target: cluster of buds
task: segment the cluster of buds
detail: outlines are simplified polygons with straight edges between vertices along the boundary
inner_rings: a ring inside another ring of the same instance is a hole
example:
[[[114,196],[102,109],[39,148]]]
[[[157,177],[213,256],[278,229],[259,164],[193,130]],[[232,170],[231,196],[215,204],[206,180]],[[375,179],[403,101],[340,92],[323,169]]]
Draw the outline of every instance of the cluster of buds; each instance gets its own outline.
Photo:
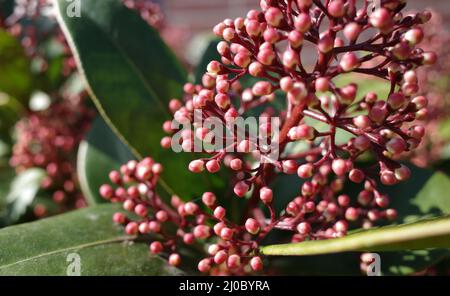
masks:
[[[427,132],[420,146],[412,153],[408,157],[418,166],[425,167],[442,159],[442,154],[450,143],[450,137],[441,134],[441,126],[447,119],[450,112],[450,99],[448,82],[450,78],[450,63],[446,57],[450,56],[450,33],[445,28],[443,21],[443,17],[434,11],[433,17],[428,25],[424,29],[425,36],[422,42],[421,47],[427,50],[435,52],[441,58],[439,62],[432,66],[423,68],[418,71],[419,81],[421,88],[421,93],[426,94],[429,101],[428,108],[428,117],[424,123],[426,128]]]
[[[69,209],[83,207],[85,202],[78,185],[76,170],[76,152],[79,144],[88,129],[95,114],[92,109],[86,107],[81,96],[76,96],[70,99],[63,99],[54,103],[47,109],[42,111],[32,112],[17,123],[15,128],[17,140],[13,147],[13,154],[10,160],[10,165],[15,168],[18,173],[30,168],[42,168],[46,170],[47,176],[42,183],[42,189],[51,193],[53,201],[58,205],[61,212]],[[41,217],[47,215],[47,210],[44,205],[38,204],[34,210],[36,216]]]
[[[64,59],[61,76],[67,77],[76,71],[76,64],[64,35],[57,23],[51,12],[52,6],[50,0],[16,0],[13,14],[3,21],[2,26],[13,36],[17,37],[20,41],[27,55],[33,59],[39,67],[40,72],[47,72],[51,57],[48,56],[43,45],[54,42],[61,48]]]
[[[64,60],[62,71],[63,76],[67,77],[76,71],[76,63],[69,46],[62,31],[58,25],[52,11],[53,7],[52,1],[48,0],[17,0],[13,14],[6,19],[0,19],[0,25],[6,29],[14,36],[19,38],[27,54],[39,62],[41,72],[47,71],[49,64],[49,57],[46,56],[45,48],[41,46],[46,43],[55,42],[63,50]],[[163,15],[159,5],[147,0],[123,0],[124,5],[133,10],[138,11],[143,19],[151,26],[159,30],[163,29],[165,25]]]
[[[235,173],[231,180],[236,198],[247,199],[247,205],[242,214],[242,224],[236,224],[227,219],[227,208],[220,206],[220,199],[208,191],[202,196],[203,206],[192,201],[185,203],[175,196],[170,203],[174,210],[162,209],[160,199],[141,205],[142,193],[158,196],[152,189],[155,185],[142,185],[142,176],[136,176],[140,164],[132,162],[122,168],[123,178],[139,183],[135,187],[113,189],[107,185],[101,188],[103,197],[123,200],[125,208],[145,218],[143,224],[128,221],[120,213],[114,216],[115,222],[126,223],[126,232],[161,232],[161,225],[168,217],[179,226],[176,234],[182,242],[189,245],[196,239],[213,241],[197,268],[202,272],[237,274],[261,270],[263,263],[257,251],[262,240],[273,230],[277,229],[291,233],[291,241],[318,240],[344,236],[349,228],[355,226],[370,227],[380,219],[395,220],[397,211],[389,207],[389,197],[378,190],[378,184],[394,185],[409,178],[411,171],[397,160],[401,155],[416,148],[424,136],[424,128],[415,122],[427,117],[427,99],[419,94],[417,70],[420,66],[434,64],[437,55],[417,48],[424,36],[421,26],[432,17],[428,12],[406,15],[402,13],[405,3],[398,0],[381,1],[380,6],[372,10],[369,1],[341,0],[260,0],[261,10],[251,10],[245,18],[227,19],[214,27],[214,34],[224,39],[217,48],[222,60],[210,62],[200,85],[185,84],[183,100],[174,99],[168,104],[176,122],[166,122],[162,128],[170,135],[160,141],[165,149],[179,144],[185,152],[194,151],[196,139],[212,145],[227,139],[222,149],[203,149],[210,157],[193,160],[187,168],[194,173],[207,172],[216,173],[224,167]],[[277,144],[281,157],[275,159],[253,138],[221,137],[195,120],[198,116],[204,121],[214,117],[225,125],[242,117],[248,118],[258,112],[264,119],[278,117],[282,124],[278,134],[267,120],[253,128],[272,138],[268,141]],[[355,73],[383,79],[391,86],[388,96],[382,98],[371,92],[357,98],[358,86],[355,82],[338,88],[334,79],[348,73]],[[303,183],[298,192],[279,214],[275,209],[278,196],[270,187],[274,178],[296,173]],[[151,252],[173,251],[176,241],[166,236],[165,243],[153,242],[150,246]],[[354,198],[342,192],[346,181],[361,184],[362,190]],[[304,62],[307,47],[314,49],[317,54],[315,65],[309,66]],[[340,129],[352,135],[346,143],[338,143],[337,133]],[[375,160],[371,165],[361,165],[358,161],[363,155]],[[152,161],[146,159],[149,176],[155,176]],[[328,128],[322,132],[309,122],[317,122]],[[176,253],[169,256],[171,264],[180,262]],[[114,183],[122,185],[116,172],[111,177]],[[146,221],[149,207],[155,212],[152,219]],[[297,153],[291,148],[299,145],[307,148]],[[174,128],[177,122],[189,129]],[[247,79],[253,83],[247,87],[243,84]],[[275,108],[285,104],[283,111]]]
[[[138,11],[143,19],[151,26],[156,29],[159,30],[163,29],[165,26],[164,14],[163,14],[159,5],[148,0],[123,0],[123,3],[130,9]]]
[[[115,185],[104,184],[99,191],[102,197],[114,203],[122,203],[125,211],[132,213],[129,217],[121,212],[114,213],[113,222],[124,225],[126,235],[144,235],[152,234],[156,239],[149,244],[149,251],[153,254],[166,255],[170,265],[177,266],[181,265],[180,246],[191,246],[201,242],[208,243],[206,252],[211,256],[198,262],[198,269],[202,272],[211,272],[215,274],[244,274],[252,269],[257,271],[262,269],[262,261],[260,257],[251,255],[257,245],[249,239],[260,232],[260,224],[254,219],[248,219],[243,227],[236,225],[227,219],[227,213],[224,207],[219,206],[216,196],[211,192],[205,192],[201,198],[202,202],[184,202],[177,196],[172,196],[169,203],[159,196],[156,190],[159,177],[163,170],[163,166],[150,158],[146,158],[141,161],[131,161],[121,166],[120,171],[112,171],[109,175],[110,181]],[[220,268],[213,268],[213,264],[218,264]]]

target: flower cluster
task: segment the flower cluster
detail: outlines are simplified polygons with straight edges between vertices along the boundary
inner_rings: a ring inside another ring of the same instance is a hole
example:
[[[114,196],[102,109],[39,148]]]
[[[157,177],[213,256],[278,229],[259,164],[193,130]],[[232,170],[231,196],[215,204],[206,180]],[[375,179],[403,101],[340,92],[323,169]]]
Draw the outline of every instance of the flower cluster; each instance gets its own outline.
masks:
[[[85,202],[78,185],[76,170],[76,153],[78,146],[88,129],[95,115],[93,109],[87,107],[86,101],[87,93],[69,94],[63,85],[59,90],[52,95],[50,108],[40,112],[29,111],[26,116],[16,124],[16,141],[10,163],[19,172],[32,167],[36,167],[46,169],[48,176],[42,184],[42,188],[50,192],[60,211],[84,206]],[[46,73],[53,57],[47,56],[46,44],[54,43],[62,50],[63,66],[60,73],[62,77],[68,78],[77,71],[75,60],[65,37],[52,13],[52,3],[48,0],[17,0],[15,6],[14,13],[0,23],[11,34],[19,39],[27,55],[33,60],[33,65],[40,65],[39,72]],[[146,21],[157,29],[163,28],[164,18],[158,5],[150,1],[134,0],[124,0],[124,4],[131,9],[137,10]],[[47,208],[39,203],[33,210],[38,218],[47,215]]]
[[[123,0],[123,3],[130,9],[138,11],[143,19],[151,26],[159,31],[165,27],[165,23],[164,16],[159,5],[151,1],[145,0]]]
[[[415,122],[427,117],[427,99],[419,94],[417,68],[435,63],[436,54],[417,48],[424,36],[421,26],[431,18],[430,12],[403,15],[404,1],[394,0],[381,1],[381,7],[372,10],[369,1],[334,0],[260,0],[261,10],[250,10],[245,18],[227,19],[214,27],[214,33],[224,40],[216,46],[222,60],[210,62],[200,85],[185,84],[183,100],[174,99],[168,104],[176,122],[184,125],[193,122],[198,110],[203,120],[214,117],[224,124],[259,113],[261,118],[279,118],[282,124],[278,135],[269,140],[277,143],[281,154],[279,159],[267,162],[267,151],[250,137],[243,139],[231,138],[231,144],[219,151],[204,150],[211,156],[192,161],[187,168],[194,173],[207,172],[215,173],[225,167],[234,173],[233,190],[237,198],[247,199],[247,207],[243,213],[242,224],[236,224],[227,219],[227,210],[213,193],[205,192],[202,198],[203,206],[191,201],[186,203],[173,196],[171,205],[174,211],[162,208],[159,199],[141,206],[143,197],[156,196],[153,183],[160,168],[147,159],[142,163],[130,162],[121,169],[124,179],[140,183],[135,187],[113,189],[107,185],[100,189],[104,197],[122,200],[126,210],[132,210],[144,219],[144,224],[129,221],[119,213],[115,215],[116,222],[127,223],[126,232],[161,232],[161,223],[169,219],[178,225],[176,236],[187,245],[196,239],[209,240],[208,255],[197,264],[201,272],[236,274],[262,270],[263,261],[257,253],[259,244],[274,229],[290,232],[292,242],[342,237],[352,225],[369,227],[381,219],[395,220],[397,211],[389,207],[389,197],[378,190],[378,184],[394,185],[409,178],[411,171],[397,160],[405,152],[413,150],[420,144],[426,130]],[[187,152],[192,151],[196,139],[212,144],[223,141],[206,127],[194,122],[193,129],[179,130],[169,121],[162,128],[171,135],[161,139],[161,145],[167,149],[178,143]],[[335,79],[348,73],[358,73],[385,80],[391,87],[388,97],[380,97],[371,92],[358,96],[358,83],[351,83],[338,88]],[[296,173],[303,183],[296,196],[278,213],[274,207],[280,197],[271,188],[273,178]],[[162,236],[164,243],[155,240],[149,247],[154,254],[175,248],[175,239]],[[343,191],[346,180],[363,185],[355,200]],[[307,49],[313,49],[316,54],[313,65],[309,67],[305,61]],[[255,128],[273,136],[272,126],[265,121]],[[347,141],[339,144],[337,131],[345,131],[353,136]],[[115,171],[110,180],[121,186],[121,180]],[[168,261],[175,265],[179,263],[179,255],[173,254]],[[373,159],[372,165],[361,165],[359,159]],[[142,185],[141,181],[152,176],[151,183]],[[300,145],[305,148],[299,152],[292,148]],[[319,131],[318,125],[312,123],[319,123],[327,129]],[[149,210],[154,213],[148,221]],[[281,111],[275,107],[285,105]]]
[[[10,160],[10,165],[15,168],[18,173],[27,169],[35,167],[46,169],[47,175],[42,184],[42,188],[52,193],[52,198],[62,211],[73,208],[83,207],[85,204],[83,196],[79,188],[76,172],[76,152],[79,144],[88,129],[95,114],[92,109],[86,107],[82,96],[75,96],[69,99],[62,99],[54,103],[46,110],[31,113],[26,117],[22,118],[16,125],[16,134],[17,140],[13,147],[13,154]],[[44,206],[39,204],[35,208],[36,217],[44,216],[47,212]]]
[[[433,17],[430,22],[424,29],[425,35],[421,47],[434,52],[441,58],[439,62],[430,67],[426,67],[419,70],[418,75],[422,93],[427,95],[429,102],[428,111],[429,115],[424,123],[427,130],[427,132],[420,146],[409,156],[416,165],[423,167],[427,166],[441,159],[443,151],[450,143],[450,136],[441,134],[441,125],[447,120],[450,109],[450,100],[448,82],[450,78],[450,64],[447,58],[450,54],[450,35],[444,26],[442,16],[433,11]]]

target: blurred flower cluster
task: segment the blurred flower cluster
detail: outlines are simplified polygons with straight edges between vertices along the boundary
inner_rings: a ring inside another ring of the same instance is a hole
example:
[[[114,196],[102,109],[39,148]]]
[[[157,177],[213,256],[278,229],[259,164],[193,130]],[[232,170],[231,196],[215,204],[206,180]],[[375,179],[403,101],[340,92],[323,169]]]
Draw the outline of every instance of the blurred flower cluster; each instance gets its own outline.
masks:
[[[17,0],[12,15],[0,21],[1,27],[19,40],[26,54],[30,59],[33,70],[39,75],[45,76],[56,68],[60,72],[52,74],[58,77],[56,84],[41,91],[48,102],[44,103],[45,107],[36,109],[32,107],[31,98],[29,107],[25,105],[26,113],[16,125],[15,130],[15,143],[10,161],[10,165],[15,168],[18,173],[30,168],[42,168],[46,170],[47,176],[42,185],[42,189],[51,194],[53,201],[58,205],[59,211],[85,206],[85,201],[78,184],[76,169],[76,155],[79,143],[85,136],[96,113],[89,101],[87,92],[81,87],[70,90],[71,84],[80,83],[74,56],[62,31],[56,20],[51,1],[47,0]],[[123,0],[124,4],[129,8],[138,11],[143,19],[151,26],[160,31],[164,31],[167,27],[160,6],[148,0]],[[38,218],[49,213],[42,203],[35,206],[34,213]],[[60,59],[61,67],[53,67]]]

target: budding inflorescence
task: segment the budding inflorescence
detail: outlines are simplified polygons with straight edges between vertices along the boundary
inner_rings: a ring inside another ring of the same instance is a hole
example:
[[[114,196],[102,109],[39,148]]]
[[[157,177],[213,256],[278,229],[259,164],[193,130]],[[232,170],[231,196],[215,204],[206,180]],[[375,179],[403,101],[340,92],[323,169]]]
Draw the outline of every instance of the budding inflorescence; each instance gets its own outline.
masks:
[[[351,226],[370,227],[380,219],[395,220],[397,211],[389,207],[389,197],[378,190],[378,183],[393,185],[408,179],[411,171],[398,161],[399,156],[416,148],[424,135],[424,128],[414,122],[427,117],[427,98],[420,96],[416,71],[420,66],[434,64],[437,55],[422,50],[418,47],[424,36],[421,26],[430,19],[431,14],[427,12],[403,15],[404,1],[382,1],[381,7],[370,13],[367,8],[369,1],[261,0],[261,10],[251,10],[245,18],[227,19],[214,27],[214,34],[223,39],[216,48],[222,59],[210,62],[200,85],[185,84],[183,100],[173,99],[169,105],[176,121],[182,124],[194,122],[194,111],[200,110],[203,118],[217,117],[224,123],[236,120],[238,116],[251,116],[258,107],[262,108],[261,118],[280,117],[282,125],[277,141],[282,157],[271,162],[263,161],[266,152],[250,138],[233,142],[235,150],[207,151],[212,157],[193,160],[188,168],[192,173],[209,172],[214,174],[226,166],[234,172],[233,191],[236,197],[249,200],[240,226],[227,220],[227,208],[219,206],[220,200],[211,193],[203,195],[204,208],[193,202],[184,203],[177,199],[171,203],[177,209],[171,216],[180,227],[176,234],[188,245],[195,239],[216,240],[208,250],[208,256],[199,263],[198,268],[201,272],[216,270],[214,266],[229,273],[241,273],[250,268],[258,272],[262,267],[262,259],[257,256],[257,247],[267,234],[276,229],[292,232],[292,242],[333,238],[345,235]],[[379,97],[373,91],[359,97],[357,82],[338,87],[335,83],[336,78],[347,73],[363,74],[385,80],[390,87],[388,97]],[[275,176],[295,173],[302,181],[301,187],[279,214],[274,206],[280,197],[269,187]],[[194,129],[181,131],[180,143],[185,151],[191,151],[195,138],[214,142],[214,137],[207,128],[194,124]],[[303,51],[306,46],[314,48],[317,55],[315,66],[309,67],[303,62]],[[342,192],[347,180],[361,185],[362,189],[354,198]],[[161,146],[170,149],[175,132],[170,122],[166,122],[163,128],[170,135],[162,139]],[[361,166],[358,161],[364,153],[376,160],[371,166]],[[352,135],[346,143],[337,143],[337,133],[340,129]],[[293,152],[288,148],[300,143],[307,147],[300,152]],[[320,131],[310,122],[319,122],[328,128],[324,131]],[[284,110],[275,109],[275,101],[286,106]],[[258,130],[271,130],[270,126],[260,124]],[[174,251],[174,241],[169,240],[168,251]],[[250,86],[244,83],[252,77]],[[185,218],[194,215],[190,221]]]

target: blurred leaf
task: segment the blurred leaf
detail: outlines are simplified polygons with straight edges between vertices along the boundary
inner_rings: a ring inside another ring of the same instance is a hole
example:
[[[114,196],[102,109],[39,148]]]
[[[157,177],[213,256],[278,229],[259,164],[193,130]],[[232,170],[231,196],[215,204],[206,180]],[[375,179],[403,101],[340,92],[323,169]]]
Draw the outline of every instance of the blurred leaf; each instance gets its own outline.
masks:
[[[8,193],[6,197],[7,208],[7,212],[6,223],[9,224],[19,220],[26,212],[28,208],[32,203],[40,190],[41,184],[47,173],[44,170],[36,168],[32,168],[25,171],[18,175],[13,179]]]
[[[77,169],[81,187],[86,198],[90,205],[106,202],[99,194],[99,189],[101,185],[110,182],[108,176],[110,171],[118,169],[121,165],[134,158],[134,157],[126,145],[122,143],[106,124],[100,116],[94,123],[92,128],[85,140],[80,145],[78,153]]]
[[[5,31],[0,29],[0,68],[2,72],[0,76],[0,91],[8,94],[16,98],[23,103],[27,101],[32,88],[32,74],[30,70],[30,60],[27,58],[21,45],[15,38]]]
[[[6,228],[0,231],[0,275],[56,275],[60,276],[67,275],[71,263],[69,255],[74,254],[79,256],[81,267],[81,275],[85,276],[92,275],[121,275],[125,276],[136,275],[178,275],[182,273],[178,270],[169,266],[164,259],[149,254],[147,244],[142,242],[130,242],[134,237],[125,235],[122,227],[112,223],[111,217],[118,209],[117,205],[108,204],[81,210],[31,223]]]
[[[7,94],[0,91],[0,138],[7,142],[11,140],[11,131],[15,124],[20,118],[23,111],[23,107],[21,103],[16,99],[12,97]]]
[[[152,28],[136,13],[128,9],[118,0],[89,1],[81,0],[81,18],[69,18],[65,12],[70,3],[63,0],[54,1],[58,4],[59,20],[73,49],[77,54],[79,67],[88,82],[92,97],[105,120],[124,143],[128,145],[137,158],[144,156],[151,156],[165,165],[161,181],[169,192],[174,192],[184,198],[190,198],[207,190],[211,174],[196,175],[189,172],[187,168],[188,164],[193,158],[192,154],[182,153],[178,154],[161,148],[160,141],[165,134],[162,130],[163,122],[171,118],[166,106],[172,97],[180,97],[182,93],[182,86],[186,79],[186,74],[173,54],[161,39],[158,33]],[[216,177],[213,182],[224,182]]]

